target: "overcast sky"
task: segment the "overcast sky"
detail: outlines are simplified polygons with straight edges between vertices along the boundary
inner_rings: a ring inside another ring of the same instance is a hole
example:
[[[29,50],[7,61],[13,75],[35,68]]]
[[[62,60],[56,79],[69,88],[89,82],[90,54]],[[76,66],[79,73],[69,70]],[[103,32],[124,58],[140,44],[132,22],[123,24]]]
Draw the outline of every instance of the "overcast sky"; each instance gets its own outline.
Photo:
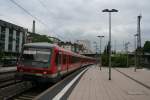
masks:
[[[130,42],[129,49],[133,51],[134,45],[134,36],[137,32],[137,17],[140,13],[142,16],[141,23],[142,45],[143,45],[146,40],[150,40],[150,15],[149,11],[150,7],[150,0],[0,0],[0,19],[16,24],[29,29],[30,32],[32,28],[32,21],[36,19],[36,32],[41,34],[45,34],[51,36],[55,36],[63,40],[68,41],[74,41],[80,39],[86,39],[90,40],[92,45],[94,41],[99,42],[98,38],[95,36],[100,35],[104,35],[105,37],[103,40],[103,47],[105,46],[108,40],[108,13],[102,13],[102,10],[106,8],[110,9],[114,8],[120,11],[116,13],[112,13],[112,47],[114,50],[115,40],[116,42],[116,49],[118,50],[122,50],[123,48],[123,42]],[[29,12],[29,13],[33,15],[31,16],[25,12],[13,3],[12,1],[16,2]],[[33,18],[32,16],[36,17],[38,19]]]

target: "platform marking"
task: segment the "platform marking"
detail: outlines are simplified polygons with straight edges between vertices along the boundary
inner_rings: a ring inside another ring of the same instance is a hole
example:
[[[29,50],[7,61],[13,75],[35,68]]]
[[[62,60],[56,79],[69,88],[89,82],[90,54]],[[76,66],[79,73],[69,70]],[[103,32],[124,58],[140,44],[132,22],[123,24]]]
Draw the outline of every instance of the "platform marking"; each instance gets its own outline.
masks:
[[[53,99],[54,100],[60,100],[63,96],[69,89],[76,81],[88,68],[85,69],[80,73],[67,85],[63,88],[64,89],[60,91]]]
[[[115,70],[119,72],[125,76],[130,79],[143,86],[148,89],[150,89],[150,86],[145,84],[145,83],[142,82],[137,80],[137,79],[134,78],[125,73],[121,71],[116,68],[114,68]]]

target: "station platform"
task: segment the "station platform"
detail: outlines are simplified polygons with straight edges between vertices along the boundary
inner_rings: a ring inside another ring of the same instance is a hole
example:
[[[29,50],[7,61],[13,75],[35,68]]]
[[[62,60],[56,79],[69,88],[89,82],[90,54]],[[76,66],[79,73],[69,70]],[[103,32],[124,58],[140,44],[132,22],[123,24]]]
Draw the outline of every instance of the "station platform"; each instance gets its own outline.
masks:
[[[12,72],[17,70],[16,66],[12,66],[14,67],[0,67],[0,73]]]
[[[114,69],[112,69],[112,79],[110,80],[108,80],[108,68],[102,68],[102,70],[98,69],[100,68],[96,66],[92,66],[84,73],[80,80],[74,88],[68,98],[68,100],[150,100],[150,89],[149,89],[145,87],[133,80],[127,77]],[[146,77],[141,75],[145,75],[145,73],[141,72],[144,73],[138,76],[144,77]],[[144,79],[140,81],[146,82],[147,79],[146,80],[143,78]],[[147,77],[149,77],[150,75],[150,74],[146,74]],[[149,73],[148,71],[147,73]]]
[[[149,88],[150,86],[150,70],[148,69],[136,69],[136,73],[134,70],[134,67],[130,67],[132,68],[118,68],[116,69],[123,73],[127,75],[140,82],[148,86]]]

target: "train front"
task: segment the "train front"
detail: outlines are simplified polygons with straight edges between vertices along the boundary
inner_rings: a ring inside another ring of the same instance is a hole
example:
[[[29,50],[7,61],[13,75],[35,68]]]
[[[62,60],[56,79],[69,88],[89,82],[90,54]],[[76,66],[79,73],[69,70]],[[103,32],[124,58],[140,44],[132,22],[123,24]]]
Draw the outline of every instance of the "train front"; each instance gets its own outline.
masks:
[[[51,78],[53,78],[52,74],[53,74],[51,70],[51,65],[52,51],[53,51],[51,46],[43,44],[35,44],[34,43],[30,44],[24,45],[24,49],[23,47],[22,53],[18,61],[17,68],[17,74],[16,76],[21,79],[26,80],[37,82],[50,82],[51,80]]]

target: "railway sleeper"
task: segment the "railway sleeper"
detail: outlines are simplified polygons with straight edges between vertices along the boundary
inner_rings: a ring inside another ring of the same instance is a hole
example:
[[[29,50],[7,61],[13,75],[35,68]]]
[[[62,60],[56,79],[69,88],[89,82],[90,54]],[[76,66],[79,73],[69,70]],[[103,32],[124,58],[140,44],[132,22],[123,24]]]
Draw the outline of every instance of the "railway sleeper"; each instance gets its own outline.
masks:
[[[32,84],[29,82],[22,82],[20,83],[14,84],[10,86],[0,89],[0,100],[6,100],[13,97],[14,96],[15,96],[31,88],[32,88]]]

